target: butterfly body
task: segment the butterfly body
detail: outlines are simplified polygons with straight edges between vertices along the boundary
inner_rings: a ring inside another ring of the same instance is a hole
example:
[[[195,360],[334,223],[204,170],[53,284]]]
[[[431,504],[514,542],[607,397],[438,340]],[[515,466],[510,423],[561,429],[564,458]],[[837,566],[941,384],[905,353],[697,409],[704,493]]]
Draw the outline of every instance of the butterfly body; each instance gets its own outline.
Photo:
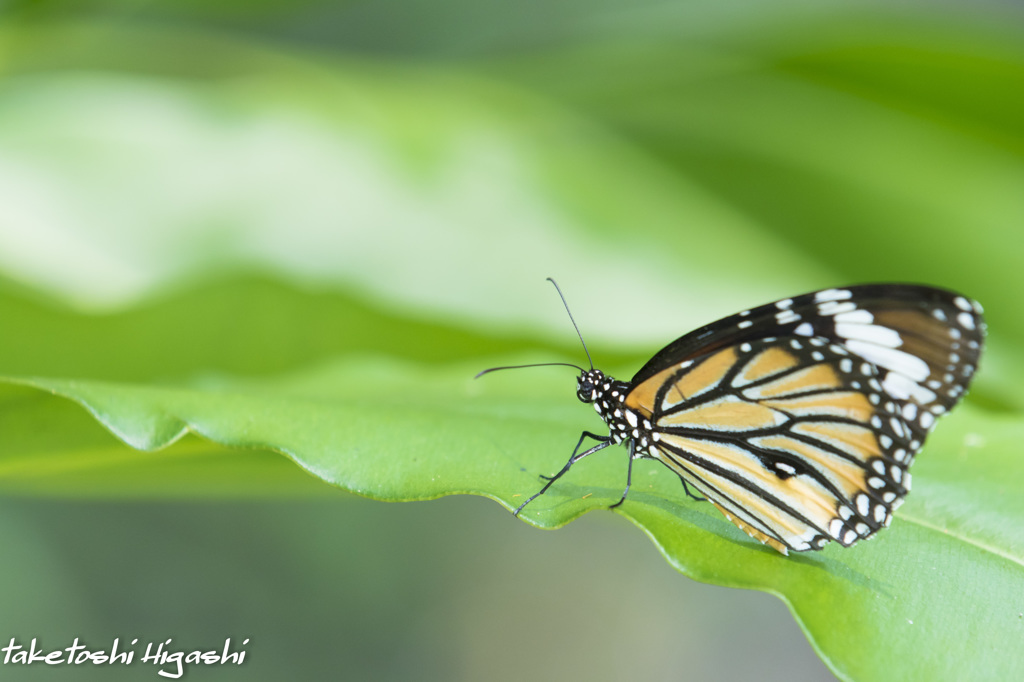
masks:
[[[626,444],[631,457],[626,492],[635,458],[657,459],[680,477],[688,494],[691,486],[747,534],[781,552],[817,550],[834,541],[847,547],[887,526],[912,486],[909,467],[938,418],[959,402],[976,370],[985,331],[980,305],[958,294],[926,286],[883,284],[818,291],[747,310],[685,335],[662,349],[628,382],[618,381],[596,369],[582,370],[577,380],[577,398],[593,405],[610,430],[608,437],[584,432],[568,463],[516,512],[545,491],[577,461],[612,444]],[[598,444],[578,453],[587,436]]]
[[[630,384],[615,379],[595,369],[582,372],[577,381],[577,396],[582,402],[593,404],[596,411],[609,427],[609,435],[615,445],[633,439],[646,448],[651,424],[641,422],[638,413],[625,406],[625,399],[631,388]]]

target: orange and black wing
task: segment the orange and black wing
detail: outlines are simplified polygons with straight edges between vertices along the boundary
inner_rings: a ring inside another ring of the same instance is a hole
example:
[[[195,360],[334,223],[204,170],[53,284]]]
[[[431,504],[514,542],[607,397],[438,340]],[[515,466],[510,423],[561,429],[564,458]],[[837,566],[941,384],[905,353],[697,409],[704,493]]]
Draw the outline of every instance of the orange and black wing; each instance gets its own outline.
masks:
[[[660,460],[713,502],[731,521],[757,539],[781,551],[819,549],[833,539],[846,547],[886,526],[911,486],[908,468],[938,416],[949,410],[964,394],[978,363],[984,328],[979,305],[957,294],[927,287],[900,285],[874,285],[817,292],[746,311],[687,335],[657,354],[635,377],[625,405],[645,415],[652,425],[652,443],[646,455]]]

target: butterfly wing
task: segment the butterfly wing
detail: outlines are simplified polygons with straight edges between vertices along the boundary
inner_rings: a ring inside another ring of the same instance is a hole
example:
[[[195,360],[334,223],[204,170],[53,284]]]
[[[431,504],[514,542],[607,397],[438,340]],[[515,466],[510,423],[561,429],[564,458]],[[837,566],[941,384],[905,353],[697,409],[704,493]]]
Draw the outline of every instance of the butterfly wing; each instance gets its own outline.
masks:
[[[910,488],[909,466],[937,418],[962,397],[978,364],[984,328],[979,305],[952,292],[910,285],[871,285],[811,293],[739,313],[686,335],[659,352],[635,377],[625,405],[645,415],[653,426],[653,442],[647,455],[658,459],[699,490],[741,528],[780,551],[819,549],[832,539],[847,546],[887,525]]]

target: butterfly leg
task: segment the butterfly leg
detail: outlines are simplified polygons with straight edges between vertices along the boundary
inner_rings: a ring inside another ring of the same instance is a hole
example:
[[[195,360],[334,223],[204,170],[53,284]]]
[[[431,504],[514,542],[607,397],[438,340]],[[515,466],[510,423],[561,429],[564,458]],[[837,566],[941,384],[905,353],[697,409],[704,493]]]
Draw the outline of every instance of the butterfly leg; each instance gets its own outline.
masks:
[[[705,497],[698,496],[691,492],[686,480],[680,477],[685,492],[688,497],[696,501],[706,501]]]
[[[571,464],[586,455],[581,455],[577,459],[576,455],[584,440],[589,437],[600,442],[610,443],[612,437],[608,436],[601,436],[587,431],[583,431],[579,440],[573,451],[573,454],[565,468],[557,474],[553,476],[547,476],[540,473],[539,477],[548,481],[553,481],[564,473]]]
[[[630,440],[629,443],[629,458],[627,472],[627,482],[626,487],[619,501],[609,506],[609,509],[613,509],[621,505],[625,500],[631,485],[631,479],[632,467],[635,455],[634,447],[635,447],[634,441]]]
[[[557,473],[551,477],[541,476],[547,480],[547,482],[540,491],[528,499],[513,512],[513,516],[517,516],[524,507],[538,497],[545,493],[555,481],[565,474],[574,463],[593,453],[598,451],[612,444],[613,442],[610,436],[601,436],[585,431],[581,435],[581,436],[571,456],[565,466]],[[599,441],[597,445],[581,453],[577,453],[587,437]]]

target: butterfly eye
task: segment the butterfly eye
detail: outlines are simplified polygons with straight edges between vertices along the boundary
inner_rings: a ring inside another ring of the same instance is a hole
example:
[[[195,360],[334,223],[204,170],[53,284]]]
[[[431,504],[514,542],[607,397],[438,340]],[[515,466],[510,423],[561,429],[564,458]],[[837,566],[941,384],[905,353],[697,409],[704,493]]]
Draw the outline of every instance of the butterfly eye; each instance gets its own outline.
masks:
[[[594,392],[595,388],[594,382],[588,377],[585,375],[579,378],[578,381],[577,396],[579,400],[585,403],[593,402],[595,396]]]

